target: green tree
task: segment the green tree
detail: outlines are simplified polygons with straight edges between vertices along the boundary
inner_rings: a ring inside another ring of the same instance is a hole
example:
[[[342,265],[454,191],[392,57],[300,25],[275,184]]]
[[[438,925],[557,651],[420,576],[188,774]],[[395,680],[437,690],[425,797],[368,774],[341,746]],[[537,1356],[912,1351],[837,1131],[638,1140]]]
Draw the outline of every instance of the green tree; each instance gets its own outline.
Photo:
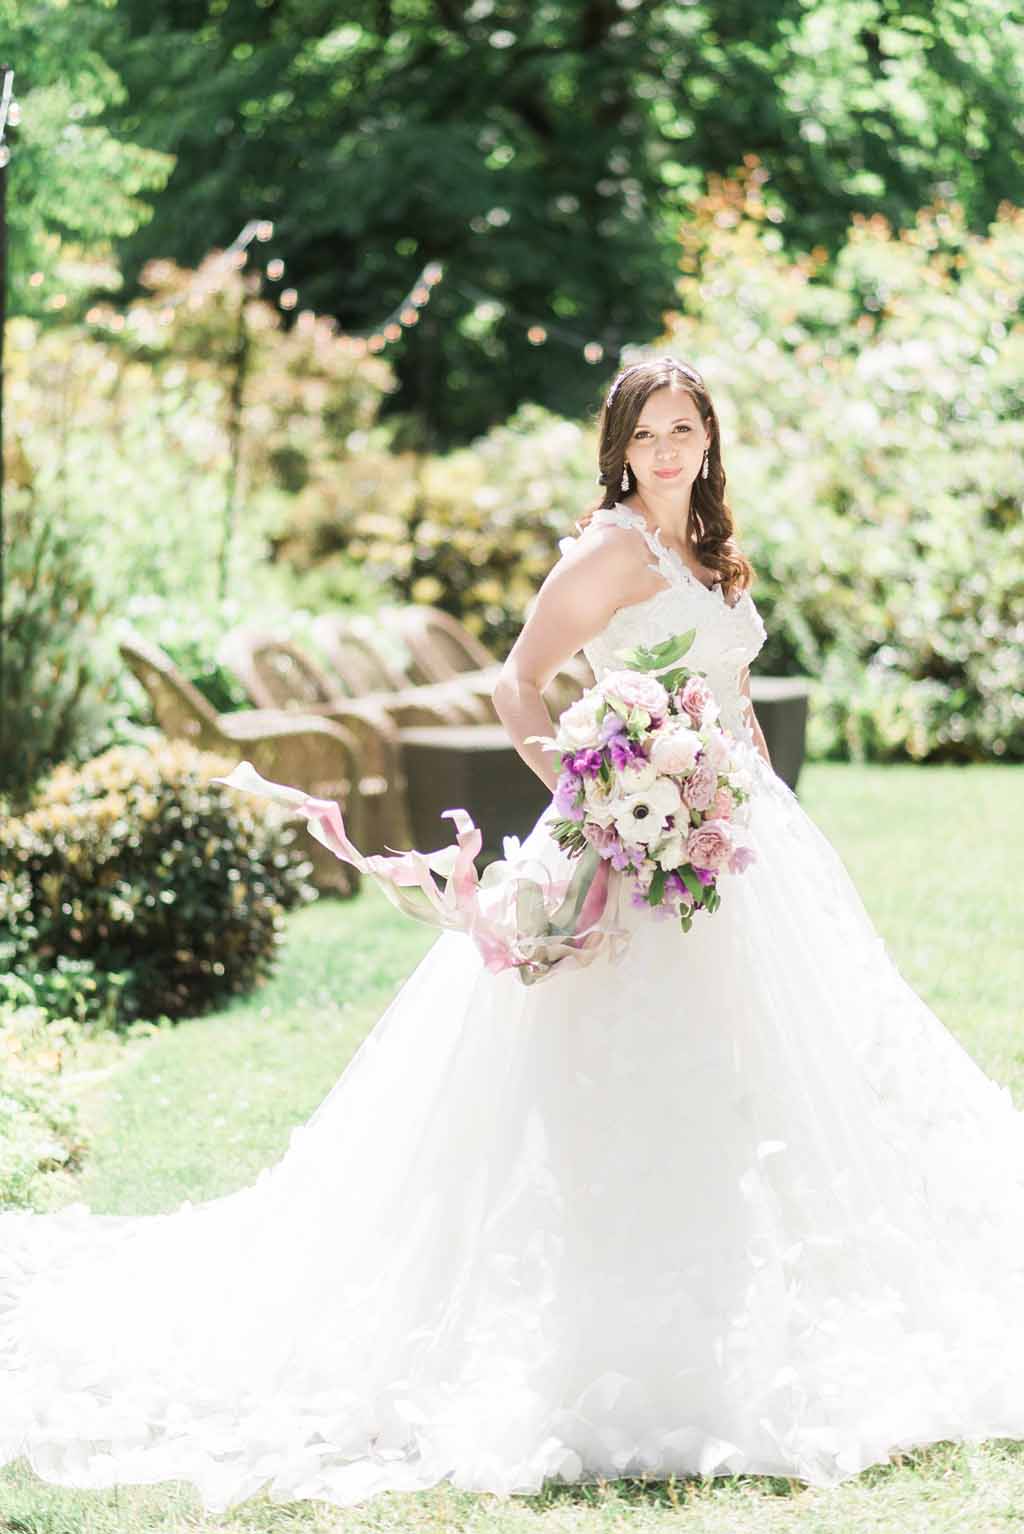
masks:
[[[400,386],[387,408],[417,413],[434,447],[472,437],[527,398],[571,416],[592,408],[597,372],[582,355],[581,341],[600,341],[613,364],[621,344],[655,335],[673,298],[679,231],[710,172],[727,173],[755,154],[769,174],[767,197],[783,211],[790,248],[838,247],[853,211],[878,211],[899,227],[938,193],[957,197],[972,227],[984,228],[1001,198],[1024,201],[1024,163],[1017,123],[1024,47],[1006,0],[824,0],[400,0],[350,0],[341,14],[333,0],[268,0],[241,6],[218,0],[121,0],[109,16],[110,53],[128,94],[110,119],[127,138],[176,155],[176,169],[152,219],[125,246],[132,270],[154,254],[195,263],[255,214],[271,217],[301,304],[332,313],[349,330],[369,330],[399,303],[425,260],[443,260],[447,278],[396,354]],[[525,333],[530,320],[547,324],[548,344],[533,345]]]
[[[78,273],[75,254],[130,236],[149,215],[152,207],[145,197],[167,183],[174,157],[133,143],[102,118],[124,98],[116,72],[102,55],[98,32],[106,21],[107,4],[97,0],[0,0],[0,60],[15,70],[15,92],[21,121],[13,137],[8,206],[10,253],[10,313],[60,313],[77,289],[86,289],[94,279],[95,267]]]

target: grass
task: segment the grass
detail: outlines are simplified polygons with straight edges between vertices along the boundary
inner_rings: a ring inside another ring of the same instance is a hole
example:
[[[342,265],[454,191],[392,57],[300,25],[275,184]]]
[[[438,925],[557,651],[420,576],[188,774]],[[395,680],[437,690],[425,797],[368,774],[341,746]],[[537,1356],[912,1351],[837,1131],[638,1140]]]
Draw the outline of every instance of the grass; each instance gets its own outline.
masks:
[[[86,1171],[72,1184],[54,1179],[50,1204],[84,1198],[96,1212],[153,1212],[242,1187],[286,1148],[290,1128],[314,1111],[403,979],[432,941],[432,933],[403,919],[373,890],[351,903],[324,902],[293,917],[280,973],[265,988],[219,1013],[99,1053],[82,1085],[83,1113],[96,1139]],[[0,1471],[0,1534],[240,1534],[244,1531],[384,1531],[388,1534],[529,1530],[533,1533],[686,1530],[688,1534],[930,1534],[936,1530],[983,1534],[1024,1529],[1024,1444],[999,1441],[983,1445],[940,1444],[825,1491],[769,1476],[646,1484],[622,1480],[593,1487],[553,1487],[534,1497],[497,1498],[444,1486],[412,1496],[390,1493],[362,1507],[341,1510],[322,1503],[273,1504],[263,1493],[225,1515],[203,1514],[192,1488],[177,1484],[86,1493],[42,1484],[21,1461]],[[1007,1083],[1024,1104],[1024,1053],[1018,1041],[1024,962],[1015,880],[1024,858],[1024,768],[859,768],[817,763],[805,769],[800,788],[803,805],[837,847],[902,972],[989,1073]]]

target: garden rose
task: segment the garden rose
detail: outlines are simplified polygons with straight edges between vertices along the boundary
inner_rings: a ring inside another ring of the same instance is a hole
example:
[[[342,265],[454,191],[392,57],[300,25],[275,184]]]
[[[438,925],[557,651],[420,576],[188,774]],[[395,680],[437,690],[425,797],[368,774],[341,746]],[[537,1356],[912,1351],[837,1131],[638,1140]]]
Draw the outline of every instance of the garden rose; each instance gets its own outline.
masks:
[[[730,826],[726,821],[712,819],[690,830],[687,841],[687,856],[694,867],[717,871],[725,865],[736,850]]]
[[[560,750],[574,752],[599,745],[600,723],[598,716],[601,700],[585,694],[566,709],[559,718],[556,740]]]
[[[718,784],[718,773],[708,760],[701,759],[683,786],[683,797],[686,804],[691,808],[702,812],[709,809],[714,799]]]
[[[622,670],[607,674],[599,684],[601,691],[605,697],[619,702],[629,709],[637,708],[661,717],[668,709],[668,696],[662,684],[655,678],[644,673]]]
[[[689,677],[677,695],[678,705],[697,725],[707,724],[717,717],[717,706],[714,702],[712,693],[705,679],[697,675]]]
[[[710,817],[716,819],[731,820],[735,807],[735,799],[727,787],[723,786],[717,791],[710,807]]]
[[[651,748],[651,763],[659,773],[676,774],[688,772],[694,766],[701,743],[691,729],[672,726],[658,732]]]
[[[714,727],[707,731],[704,746],[704,754],[716,770],[720,772],[729,765],[731,758],[731,750],[728,738],[720,728]]]

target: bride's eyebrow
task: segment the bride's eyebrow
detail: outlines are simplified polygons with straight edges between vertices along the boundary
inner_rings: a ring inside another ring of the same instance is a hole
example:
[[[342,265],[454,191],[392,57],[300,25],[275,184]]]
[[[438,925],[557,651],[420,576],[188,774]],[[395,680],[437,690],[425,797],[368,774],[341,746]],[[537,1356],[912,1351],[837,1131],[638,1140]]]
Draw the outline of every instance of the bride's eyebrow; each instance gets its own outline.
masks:
[[[693,424],[689,417],[681,417],[674,420],[669,424]],[[642,422],[638,422],[635,429],[652,429],[650,426]]]

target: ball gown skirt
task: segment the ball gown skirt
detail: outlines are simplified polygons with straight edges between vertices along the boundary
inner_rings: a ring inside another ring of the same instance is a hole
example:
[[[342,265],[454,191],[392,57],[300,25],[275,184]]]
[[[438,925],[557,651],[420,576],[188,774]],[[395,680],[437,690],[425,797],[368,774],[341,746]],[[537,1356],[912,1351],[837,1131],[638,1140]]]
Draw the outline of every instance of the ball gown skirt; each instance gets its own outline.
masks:
[[[631,938],[624,959],[559,970],[535,987],[487,970],[467,936],[440,936],[281,1158],[241,1191],[153,1216],[106,1216],[78,1204],[54,1214],[0,1213],[0,1464],[23,1455],[42,1479],[79,1488],[184,1480],[216,1511],[256,1494],[346,1504],[441,1483],[507,1495],[602,1478],[771,1473],[832,1486],[903,1447],[1024,1434],[1024,1118],[899,974],[836,853],[783,783],[761,764],[749,827],[760,859],[742,875],[722,877],[720,911],[696,919],[690,934],[622,902]],[[600,673],[623,644],[663,637],[692,621],[726,721],[743,730],[737,671],[763,643],[763,626],[749,596],[735,608],[662,561],[667,585],[654,600],[620,612],[588,652]],[[558,869],[564,861],[542,818],[523,848]]]

